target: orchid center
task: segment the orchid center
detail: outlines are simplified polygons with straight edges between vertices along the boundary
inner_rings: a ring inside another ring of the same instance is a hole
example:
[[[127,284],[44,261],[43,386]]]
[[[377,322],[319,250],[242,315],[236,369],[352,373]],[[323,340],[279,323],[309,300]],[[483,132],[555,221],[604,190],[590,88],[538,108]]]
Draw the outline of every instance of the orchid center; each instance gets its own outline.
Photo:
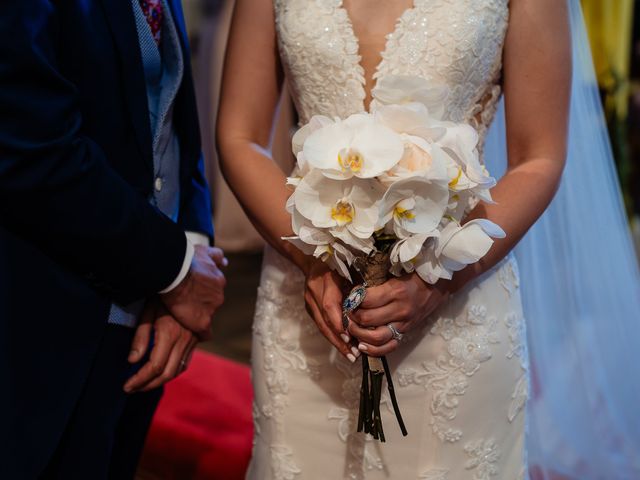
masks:
[[[364,158],[361,153],[356,150],[352,148],[345,148],[340,151],[338,155],[338,162],[343,172],[347,171],[356,172],[360,171],[362,169],[364,162]]]
[[[458,168],[458,172],[456,177],[449,182],[449,188],[455,188],[459,181],[461,177],[462,173],[462,170],[459,166]]]
[[[351,204],[347,201],[343,199],[339,201],[332,207],[331,214],[331,218],[336,221],[339,226],[343,226],[352,222],[354,218],[355,214],[355,210]]]
[[[416,201],[412,198],[407,198],[397,203],[394,209],[394,215],[397,219],[402,220],[410,220],[415,218],[415,214],[411,211],[415,208]]]

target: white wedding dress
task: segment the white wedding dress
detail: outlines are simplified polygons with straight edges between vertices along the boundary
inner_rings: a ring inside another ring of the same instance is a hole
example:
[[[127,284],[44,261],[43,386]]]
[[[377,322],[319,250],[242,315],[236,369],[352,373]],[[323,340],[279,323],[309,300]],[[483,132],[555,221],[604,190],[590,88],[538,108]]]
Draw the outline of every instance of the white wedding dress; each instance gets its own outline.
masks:
[[[526,478],[525,423],[528,386],[527,355],[517,264],[511,255],[454,296],[388,358],[395,380],[397,397],[410,435],[402,437],[387,397],[383,397],[383,421],[387,442],[383,444],[356,432],[361,371],[360,361],[353,365],[336,353],[306,314],[303,298],[304,278],[295,266],[268,247],[265,258],[254,326],[253,365],[255,435],[253,457],[247,478],[256,480],[335,479],[517,480]],[[480,131],[481,146],[501,95],[501,57],[509,15],[508,0],[415,0],[414,6],[404,12],[388,40],[375,76],[394,74],[417,75],[450,88],[446,111],[451,120],[468,122]],[[315,114],[343,117],[364,110],[364,77],[353,27],[340,0],[275,0],[275,16],[281,59],[302,124]]]

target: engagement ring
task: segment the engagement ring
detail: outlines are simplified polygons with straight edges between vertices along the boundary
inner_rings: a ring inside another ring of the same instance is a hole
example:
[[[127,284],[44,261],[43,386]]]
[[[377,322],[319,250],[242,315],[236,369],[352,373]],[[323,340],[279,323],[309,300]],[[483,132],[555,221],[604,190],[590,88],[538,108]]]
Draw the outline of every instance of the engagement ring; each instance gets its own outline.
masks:
[[[399,342],[399,343],[403,340],[404,335],[397,330],[392,324],[388,324],[386,325],[389,330],[390,330],[392,334],[392,338]]]

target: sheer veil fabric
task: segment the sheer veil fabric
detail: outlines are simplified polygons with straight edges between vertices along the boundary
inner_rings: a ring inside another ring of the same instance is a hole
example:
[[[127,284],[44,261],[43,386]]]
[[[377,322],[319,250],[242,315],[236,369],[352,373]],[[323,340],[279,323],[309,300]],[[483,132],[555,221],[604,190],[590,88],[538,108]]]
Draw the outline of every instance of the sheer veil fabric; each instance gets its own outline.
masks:
[[[573,79],[567,164],[559,190],[552,204],[516,248],[531,359],[532,389],[529,410],[528,449],[530,470],[536,479],[553,479],[558,474],[578,479],[640,479],[640,416],[637,411],[640,398],[640,276],[624,210],[606,128],[579,0],[569,0],[573,43]],[[501,174],[506,167],[506,144],[504,110],[501,105],[485,144],[485,158],[491,173]]]

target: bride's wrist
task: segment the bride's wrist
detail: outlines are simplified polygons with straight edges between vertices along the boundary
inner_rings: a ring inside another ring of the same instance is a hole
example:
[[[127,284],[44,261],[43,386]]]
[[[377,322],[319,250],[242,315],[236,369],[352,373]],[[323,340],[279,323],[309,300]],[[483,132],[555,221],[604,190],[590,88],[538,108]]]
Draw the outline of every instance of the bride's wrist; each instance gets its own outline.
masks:
[[[301,270],[305,277],[308,277],[313,265],[319,260],[314,257],[310,255],[301,255],[296,259],[296,263],[299,269]]]
[[[446,289],[449,295],[453,295],[465,287],[468,283],[481,274],[480,265],[478,263],[469,265],[462,270],[455,272],[451,280],[441,280],[437,283],[441,283],[441,288]]]

